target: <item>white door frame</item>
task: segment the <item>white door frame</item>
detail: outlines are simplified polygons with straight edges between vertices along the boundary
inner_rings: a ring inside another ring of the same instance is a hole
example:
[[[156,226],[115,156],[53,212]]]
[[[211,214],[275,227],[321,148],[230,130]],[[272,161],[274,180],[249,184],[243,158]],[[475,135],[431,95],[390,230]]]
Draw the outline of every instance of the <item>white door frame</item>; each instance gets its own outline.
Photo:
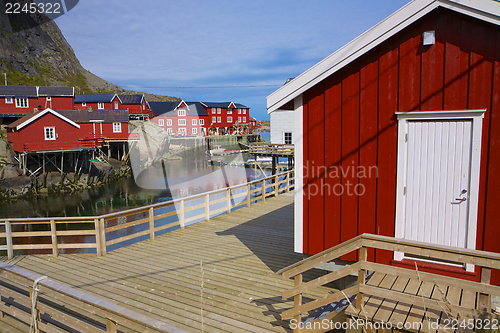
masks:
[[[395,112],[398,122],[398,145],[396,199],[395,237],[402,239],[404,236],[404,216],[405,218],[404,190],[406,183],[407,154],[406,137],[409,120],[456,120],[463,119],[472,120],[472,141],[471,154],[470,177],[470,185],[468,193],[469,210],[467,238],[466,245],[467,249],[475,249],[476,245],[477,226],[479,185],[481,154],[482,126],[484,115],[486,109],[482,110],[444,111],[414,112]],[[403,252],[394,252],[394,259],[399,261],[403,259]],[[467,265],[467,271],[474,271],[473,265]]]

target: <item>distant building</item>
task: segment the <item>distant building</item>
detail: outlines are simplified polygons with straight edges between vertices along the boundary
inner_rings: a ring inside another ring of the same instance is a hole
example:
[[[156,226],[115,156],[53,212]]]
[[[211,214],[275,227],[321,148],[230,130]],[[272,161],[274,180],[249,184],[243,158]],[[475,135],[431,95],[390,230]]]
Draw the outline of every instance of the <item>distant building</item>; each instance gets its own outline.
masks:
[[[294,111],[278,110],[270,113],[270,139],[271,143],[276,144],[294,144]]]
[[[0,118],[3,123],[9,123],[26,115],[36,111],[48,108],[55,109],[73,109],[74,87],[50,87],[28,86],[0,86]]]
[[[201,102],[206,112],[209,116],[209,122],[208,127],[209,134],[231,134],[236,130],[248,132],[248,128],[250,121],[249,107],[238,103],[228,102]]]
[[[149,105],[155,117],[151,120],[164,129],[168,134],[177,136],[198,135],[205,135],[207,131],[208,115],[203,106],[200,102],[194,102],[177,101],[173,102],[150,102]]]
[[[133,95],[120,95],[118,96],[121,101],[121,108],[129,111],[129,120],[146,120],[153,117],[154,115],[150,108],[148,103],[146,100],[144,95],[140,94]]]
[[[85,94],[83,95],[76,95],[74,98],[74,109],[79,110],[87,110],[91,108],[93,110],[122,110],[122,102],[117,94]]]

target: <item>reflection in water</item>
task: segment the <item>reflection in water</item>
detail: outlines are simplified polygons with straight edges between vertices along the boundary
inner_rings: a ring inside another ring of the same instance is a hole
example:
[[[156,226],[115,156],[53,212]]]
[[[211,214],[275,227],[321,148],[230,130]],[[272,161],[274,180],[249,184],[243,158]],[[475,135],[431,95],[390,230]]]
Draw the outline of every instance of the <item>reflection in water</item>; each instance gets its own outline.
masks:
[[[164,188],[156,189],[147,189],[138,186],[132,177],[108,184],[98,188],[89,189],[78,193],[66,194],[59,194],[21,199],[12,202],[0,201],[0,217],[54,217],[77,216],[94,216],[165,201],[171,200],[173,196],[179,198],[225,187],[225,179],[219,167],[219,172],[212,178],[214,167],[207,162],[208,158],[196,158],[192,156],[181,160],[166,161],[169,177],[168,182],[174,184],[182,184],[187,181],[185,186],[180,186],[172,193]],[[234,156],[224,156],[214,157],[215,161],[230,162],[243,162],[250,157],[245,154],[239,154],[236,161]],[[239,172],[237,178],[239,184],[254,179],[254,169],[246,169],[242,177]],[[228,166],[224,168],[228,178],[236,179],[228,176],[235,174],[236,168]],[[163,177],[149,177],[150,181],[164,183]],[[263,176],[259,171],[258,178]],[[237,147],[231,147],[230,149],[237,149]],[[189,178],[194,181],[188,182]]]

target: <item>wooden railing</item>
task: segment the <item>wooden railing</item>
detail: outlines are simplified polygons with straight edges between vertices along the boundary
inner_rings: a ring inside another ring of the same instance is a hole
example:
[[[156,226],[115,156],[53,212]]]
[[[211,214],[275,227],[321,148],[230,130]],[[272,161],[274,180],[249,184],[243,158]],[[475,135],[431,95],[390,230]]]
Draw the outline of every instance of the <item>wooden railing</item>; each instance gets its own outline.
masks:
[[[249,154],[260,156],[271,156],[290,157],[294,157],[294,145],[288,144],[275,144],[265,143],[259,142],[261,143],[253,143],[249,145]]]
[[[51,253],[55,256],[59,255],[59,250],[87,251],[95,249],[98,256],[104,255],[109,251],[139,241],[148,239],[152,240],[157,236],[169,231],[209,219],[217,215],[227,213],[244,206],[249,206],[254,203],[267,200],[266,198],[288,192],[294,188],[294,173],[292,169],[286,172],[247,183],[184,198],[100,216],[64,218],[16,218],[0,220],[0,228],[4,225],[4,230],[0,234],[0,251],[6,251],[9,258],[13,257],[16,251],[25,250],[27,254]]]
[[[100,298],[93,296],[64,284],[48,279],[39,279],[34,287],[34,282],[42,276],[0,262],[0,320],[6,313],[24,324],[18,328],[30,326],[32,319],[36,320],[39,331],[48,332],[82,332],[95,333],[123,331],[125,329],[140,332],[157,332],[186,333],[168,323],[154,319],[127,309]]]
[[[303,315],[324,306],[356,295],[356,309],[361,310],[365,300],[362,296],[367,294],[409,304],[413,304],[437,311],[441,311],[445,308],[451,309],[451,315],[463,318],[492,318],[491,309],[491,295],[500,296],[500,287],[490,285],[491,269],[500,269],[500,254],[488,252],[444,246],[433,245],[428,243],[410,241],[377,235],[363,234],[352,239],[276,272],[285,279],[294,278],[295,282],[294,287],[282,293],[283,300],[294,297],[294,307],[281,313],[282,319],[294,319],[298,328]],[[477,305],[475,309],[454,305],[442,300],[431,299],[388,290],[365,284],[366,271],[377,272],[407,278],[416,278],[420,281],[466,289],[477,294]],[[473,282],[455,278],[401,268],[367,261],[367,248],[387,250],[416,255],[423,258],[476,265],[481,267],[481,283]],[[303,282],[303,273],[359,249],[359,258],[357,262],[307,282]],[[309,292],[314,289],[353,274],[358,274],[357,284],[343,290],[332,290],[328,295],[303,304],[303,294]]]

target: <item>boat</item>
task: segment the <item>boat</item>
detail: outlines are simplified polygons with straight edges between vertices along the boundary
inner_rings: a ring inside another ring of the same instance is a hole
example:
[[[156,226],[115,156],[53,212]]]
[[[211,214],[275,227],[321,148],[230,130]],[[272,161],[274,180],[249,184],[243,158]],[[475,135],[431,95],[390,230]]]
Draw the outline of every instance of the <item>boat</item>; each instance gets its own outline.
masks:
[[[227,149],[223,148],[219,145],[215,145],[214,148],[214,149],[209,150],[209,151],[211,155],[217,154],[221,154],[225,152],[226,150]]]

